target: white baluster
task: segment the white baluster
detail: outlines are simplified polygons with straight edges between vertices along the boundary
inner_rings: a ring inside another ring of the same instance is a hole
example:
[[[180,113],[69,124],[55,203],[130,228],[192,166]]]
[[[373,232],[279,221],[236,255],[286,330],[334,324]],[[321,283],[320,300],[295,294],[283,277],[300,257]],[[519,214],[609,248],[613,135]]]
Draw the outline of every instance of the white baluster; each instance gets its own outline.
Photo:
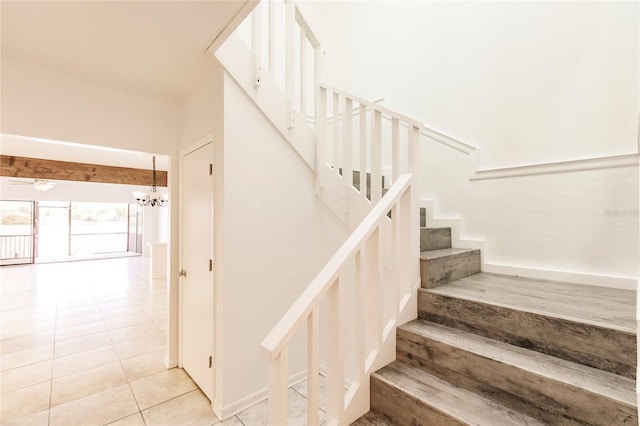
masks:
[[[314,48],[314,94],[317,99],[317,97],[319,92],[322,75],[322,67],[323,59],[322,61],[323,53],[322,48],[319,46]],[[317,118],[317,109],[314,112]],[[317,107],[317,100],[315,104]]]
[[[410,168],[410,172],[413,173],[412,181],[410,189],[411,195],[411,202],[410,203],[413,207],[410,212],[411,234],[412,256],[416,260],[415,264],[411,264],[412,276],[412,280],[417,280],[420,274],[418,258],[420,245],[419,238],[419,209],[418,209],[420,193],[420,157],[419,153],[420,145],[420,128],[416,126],[412,126],[409,130],[408,141],[408,163]]]
[[[299,48],[300,60],[300,110],[302,115],[306,117],[307,103],[306,95],[307,91],[307,76],[306,78],[307,70],[307,57],[306,52],[307,38],[306,31],[305,27],[301,26],[299,30],[300,30],[300,44]]]
[[[270,382],[269,391],[269,426],[281,426],[287,424],[288,386],[287,374],[288,366],[288,353],[287,355],[288,346],[285,346],[278,356],[270,362],[269,378]]]
[[[367,338],[369,349],[379,349],[382,342],[383,325],[381,295],[382,261],[382,251],[380,227],[378,225],[366,244],[365,253],[367,308]]]
[[[307,320],[307,366],[307,425],[312,426],[317,426],[319,423],[319,308],[316,306],[312,311]]]
[[[392,136],[391,140],[392,144],[392,183],[396,182],[400,174],[400,154],[399,131],[399,118],[392,118]]]
[[[262,11],[261,4],[257,4],[252,13],[252,24],[251,47],[253,52],[255,56],[257,66],[260,66],[262,62],[261,37]]]
[[[407,151],[408,159],[408,172],[413,173],[419,175],[420,166],[419,149],[420,128],[419,127],[408,125],[408,147]]]
[[[339,103],[340,95],[334,91],[333,96],[333,160],[333,164],[336,174],[341,166],[340,157],[340,115],[339,111],[340,111]]]
[[[365,312],[366,294],[365,287],[366,283],[365,278],[365,272],[363,266],[363,251],[359,250],[355,256],[355,339],[354,344],[356,380],[361,384],[365,376],[365,365],[366,355],[365,350],[366,346],[365,337]]]
[[[371,137],[371,202],[376,203],[381,199],[382,193],[382,146],[381,142],[382,132],[382,115],[380,111],[374,109],[373,113]]]
[[[295,25],[296,21],[295,16],[295,3],[291,1],[286,1],[285,4],[285,93],[291,103],[291,110],[294,106],[295,78],[295,51],[294,53],[295,45],[294,35],[295,33]]]
[[[327,420],[328,424],[338,422],[344,411],[344,352],[343,325],[343,288],[342,279],[340,276],[334,283],[328,293],[328,316],[329,320],[328,333],[329,336],[328,355]]]
[[[316,119],[315,123],[316,129],[316,136],[317,142],[316,146],[317,152],[317,166],[316,170],[318,183],[319,185],[320,176],[327,159],[327,134],[326,130],[327,114],[327,90],[318,86],[317,90],[318,94],[316,97]]]
[[[367,124],[366,109],[367,111],[366,105],[360,104],[359,110],[360,136],[360,192],[365,199],[367,195],[367,141],[366,137],[367,135],[366,128]]]
[[[268,21],[269,25],[268,32],[268,55],[269,61],[268,66],[271,73],[275,79],[276,73],[276,31],[275,32],[276,26],[276,5],[275,1],[268,1]]]
[[[403,211],[397,202],[391,210],[392,226],[392,236],[391,240],[394,257],[392,270],[394,274],[394,278],[390,284],[392,286],[391,309],[391,318],[394,319],[398,318],[399,300],[404,288],[404,283],[402,280],[403,270],[405,263],[403,256],[405,252],[402,245],[404,241],[402,237],[403,227],[402,229]]]
[[[415,256],[412,252],[413,250],[412,241],[414,233],[419,234],[414,228],[412,220],[413,213],[412,210],[418,210],[417,204],[412,207],[411,191],[409,190],[403,194],[399,201],[400,211],[398,223],[399,225],[398,233],[400,240],[399,244],[400,246],[399,252],[401,252],[399,277],[400,281],[398,286],[400,291],[408,294],[412,291],[412,287],[414,279],[412,272],[415,268]]]
[[[342,144],[342,160],[343,180],[346,187],[351,187],[353,183],[353,163],[352,159],[353,149],[353,119],[352,115],[353,107],[353,100],[345,96],[344,101],[342,127],[343,131]]]

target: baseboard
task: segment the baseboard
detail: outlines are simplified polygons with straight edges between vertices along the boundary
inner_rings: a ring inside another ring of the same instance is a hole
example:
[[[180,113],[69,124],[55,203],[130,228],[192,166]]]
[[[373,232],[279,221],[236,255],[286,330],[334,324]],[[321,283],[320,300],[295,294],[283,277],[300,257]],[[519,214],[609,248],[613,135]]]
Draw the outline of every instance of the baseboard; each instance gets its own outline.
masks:
[[[462,220],[458,218],[435,218],[435,200],[422,199],[419,206],[426,209],[425,216],[427,226],[436,227],[450,227],[452,232],[452,246],[457,247],[481,249],[481,270],[485,272],[539,279],[561,281],[585,285],[636,291],[638,284],[637,278],[609,276],[605,275],[589,274],[565,271],[561,271],[502,264],[490,263],[486,262],[483,249],[484,241],[467,239],[460,236],[460,225]]]
[[[168,356],[165,356],[164,361],[164,363],[167,369],[178,367],[178,361],[177,359],[173,359]]]
[[[268,386],[235,402],[228,404],[222,408],[220,413],[216,412],[219,418],[226,420],[247,409],[267,399],[268,399],[269,390]],[[306,369],[302,371],[292,375],[288,378],[289,387],[293,386],[306,379],[307,375]],[[215,407],[213,411],[217,411]]]
[[[223,409],[222,401],[219,399],[214,397],[214,400],[213,400],[211,405],[215,415],[219,418],[222,419]]]
[[[509,275],[515,275],[529,278],[551,280],[568,282],[578,284],[611,288],[636,291],[637,287],[637,279],[635,278],[608,276],[604,275],[586,274],[564,271],[549,270],[536,268],[522,267],[510,265],[484,263],[481,270],[485,272]]]

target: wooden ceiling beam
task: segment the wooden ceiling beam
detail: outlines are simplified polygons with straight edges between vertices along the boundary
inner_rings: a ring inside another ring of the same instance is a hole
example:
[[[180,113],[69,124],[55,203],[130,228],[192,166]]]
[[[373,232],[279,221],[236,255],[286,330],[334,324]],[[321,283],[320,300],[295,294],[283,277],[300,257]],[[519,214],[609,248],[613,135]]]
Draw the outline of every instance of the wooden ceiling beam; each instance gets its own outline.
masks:
[[[153,183],[152,170],[130,168],[70,162],[14,156],[0,155],[0,176],[21,178],[74,181],[149,186]],[[156,171],[157,187],[167,187],[167,171]]]

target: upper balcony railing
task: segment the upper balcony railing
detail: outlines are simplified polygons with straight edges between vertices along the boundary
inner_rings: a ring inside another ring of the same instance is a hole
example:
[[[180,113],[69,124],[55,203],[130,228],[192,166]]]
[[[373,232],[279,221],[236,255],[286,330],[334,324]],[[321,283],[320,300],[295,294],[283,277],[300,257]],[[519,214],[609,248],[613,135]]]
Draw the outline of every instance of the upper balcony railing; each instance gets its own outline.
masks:
[[[293,1],[266,1],[257,5],[251,15],[250,43],[258,68],[256,74],[256,86],[260,85],[261,76],[263,72],[270,72],[281,87],[291,104],[292,111],[298,111],[304,115],[314,110],[316,90],[319,86],[321,73],[322,51],[319,41],[300,10]]]

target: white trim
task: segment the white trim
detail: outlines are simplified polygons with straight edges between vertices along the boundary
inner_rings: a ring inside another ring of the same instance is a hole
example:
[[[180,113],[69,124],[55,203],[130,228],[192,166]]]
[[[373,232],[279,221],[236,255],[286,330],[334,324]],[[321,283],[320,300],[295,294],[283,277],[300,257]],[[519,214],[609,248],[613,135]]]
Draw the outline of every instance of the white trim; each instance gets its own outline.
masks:
[[[635,291],[637,286],[637,279],[635,278],[576,273],[577,272],[549,270],[538,268],[523,267],[510,265],[496,264],[485,263],[482,268],[483,272],[495,273],[500,274],[538,279],[560,281],[589,286],[595,286]]]
[[[218,418],[222,419],[223,407],[221,399],[214,397],[214,399],[211,403],[211,406],[214,413]]]
[[[219,416],[222,421],[226,420],[247,409],[259,403],[268,399],[269,393],[269,389],[268,386],[256,392],[225,406]],[[307,369],[289,376],[288,381],[288,386],[289,388],[297,384],[306,379],[307,375]]]
[[[436,131],[425,126],[421,129],[420,134],[432,140],[440,143],[453,149],[463,153],[469,155],[476,152],[478,148],[474,146],[451,137]]]
[[[625,167],[638,167],[638,161],[639,157],[637,153],[632,154],[568,161],[530,165],[497,169],[479,170],[470,180],[472,181],[527,176],[595,170],[607,169]]]
[[[245,0],[245,2],[241,7],[236,14],[227,24],[204,51],[204,55],[209,55],[214,53],[236,30],[237,28],[247,17],[260,2],[260,0]]]
[[[164,359],[164,364],[167,369],[170,369],[178,367],[178,361],[177,359],[173,359],[168,356],[165,356]]]

